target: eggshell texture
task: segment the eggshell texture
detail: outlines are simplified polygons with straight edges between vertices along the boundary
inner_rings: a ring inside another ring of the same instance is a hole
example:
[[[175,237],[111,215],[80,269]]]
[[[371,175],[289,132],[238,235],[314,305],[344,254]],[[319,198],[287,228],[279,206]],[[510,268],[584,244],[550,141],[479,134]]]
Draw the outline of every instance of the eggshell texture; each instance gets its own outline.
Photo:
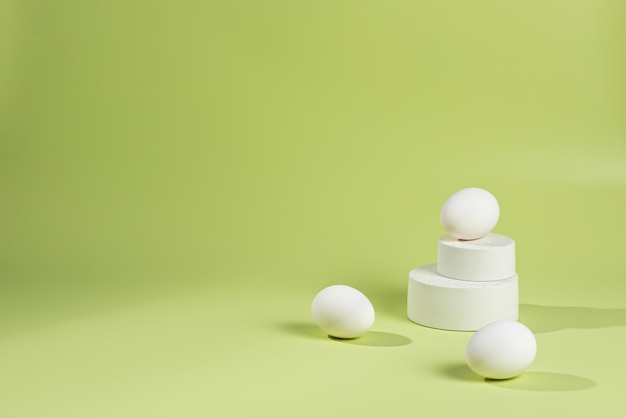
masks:
[[[508,379],[519,375],[531,365],[535,358],[537,349],[536,340],[532,332],[524,325],[515,321],[497,321],[486,325],[477,331],[470,339],[466,347],[465,357],[467,365],[476,373],[481,376],[492,379]]]
[[[467,240],[471,240],[480,238],[488,234],[495,226],[499,220],[500,210],[499,205],[495,197],[489,192],[480,188],[465,188],[455,193],[449,197],[442,207],[440,213],[440,222],[445,231],[450,235],[458,239]]]
[[[354,338],[363,335],[370,329],[374,322],[375,318],[375,311],[369,299],[362,293],[356,289],[345,285],[333,285],[323,289],[317,294],[313,300],[311,308],[313,319],[320,328],[331,336],[339,338]]]

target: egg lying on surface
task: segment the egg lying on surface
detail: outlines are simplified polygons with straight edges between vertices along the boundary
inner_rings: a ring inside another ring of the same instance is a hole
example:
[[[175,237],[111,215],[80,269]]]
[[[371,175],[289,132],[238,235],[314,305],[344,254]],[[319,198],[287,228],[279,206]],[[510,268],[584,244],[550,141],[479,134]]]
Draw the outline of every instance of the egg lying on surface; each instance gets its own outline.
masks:
[[[322,289],[315,297],[312,303],[311,310],[313,318],[317,325],[325,332],[331,336],[344,339],[353,338],[363,335],[370,329],[374,322],[375,316],[374,308],[368,298],[362,293],[356,289],[345,285],[334,285]]]
[[[535,335],[524,325],[515,321],[496,321],[481,328],[471,337],[466,347],[465,355],[467,365],[477,374],[486,378],[495,379],[508,379],[519,375],[531,365],[535,358],[537,349]]]

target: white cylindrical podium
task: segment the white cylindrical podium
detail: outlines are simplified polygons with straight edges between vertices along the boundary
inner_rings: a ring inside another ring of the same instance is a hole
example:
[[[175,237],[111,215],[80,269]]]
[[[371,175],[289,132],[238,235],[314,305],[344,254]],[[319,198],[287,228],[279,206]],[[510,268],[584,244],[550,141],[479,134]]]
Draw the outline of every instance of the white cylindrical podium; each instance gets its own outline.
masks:
[[[429,327],[448,330],[463,331],[474,331],[491,322],[498,320],[518,320],[518,277],[514,272],[511,277],[499,280],[481,281],[458,280],[445,277],[438,273],[436,263],[410,270],[409,277],[407,307],[407,314],[410,320],[419,324]]]
[[[471,281],[493,281],[506,279],[515,275],[515,243],[513,239],[503,235],[491,233],[479,239],[469,241],[459,240],[449,235],[444,235],[439,239],[437,261],[437,270],[439,274],[452,279]]]

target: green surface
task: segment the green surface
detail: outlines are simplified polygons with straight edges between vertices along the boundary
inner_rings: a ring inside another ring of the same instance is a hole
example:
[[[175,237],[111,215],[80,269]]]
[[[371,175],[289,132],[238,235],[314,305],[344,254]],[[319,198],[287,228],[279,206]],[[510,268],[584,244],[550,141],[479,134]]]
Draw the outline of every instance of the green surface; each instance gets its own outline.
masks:
[[[467,417],[614,416],[622,409],[626,319],[624,250],[626,191],[626,8],[623,1],[535,1],[516,3],[492,1],[268,2],[2,1],[0,5],[0,416],[10,418],[449,416]],[[499,199],[502,213],[496,232],[516,238],[522,321],[536,332],[538,359],[522,377],[506,382],[484,382],[464,366],[463,351],[470,334],[422,328],[405,319],[407,271],[436,260],[439,207],[452,192],[469,185],[487,188]],[[323,286],[348,283],[369,295],[378,315],[371,333],[354,341],[331,340],[314,327],[309,311],[312,298]]]

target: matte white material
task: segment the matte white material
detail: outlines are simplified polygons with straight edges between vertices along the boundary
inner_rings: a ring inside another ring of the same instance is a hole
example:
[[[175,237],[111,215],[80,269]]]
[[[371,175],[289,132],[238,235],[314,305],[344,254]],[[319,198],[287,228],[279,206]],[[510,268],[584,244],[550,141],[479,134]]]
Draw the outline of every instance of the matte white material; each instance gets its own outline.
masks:
[[[315,297],[312,303],[311,310],[313,318],[319,327],[325,332],[334,337],[343,338],[354,338],[364,334],[370,329],[374,322],[375,318],[375,311],[369,299],[362,293],[356,289],[345,285],[334,285],[322,289]]]
[[[490,232],[498,222],[500,213],[499,205],[495,197],[489,191],[479,188],[467,188],[458,191],[448,198],[442,207],[440,213],[440,221],[442,226],[447,233],[452,236],[459,239],[469,240],[481,238]]]
[[[451,279],[437,274],[437,264],[432,264],[410,270],[409,276],[407,306],[407,315],[412,321],[425,326],[441,329],[463,331],[475,331],[487,324],[499,320],[517,320],[519,310],[518,303],[518,278],[516,274],[509,278],[503,280],[482,282],[474,281],[466,281]]]
[[[468,241],[459,240],[449,235],[442,236],[439,240],[437,260],[438,272],[442,275],[453,279],[475,281],[487,281],[500,280],[512,277],[515,273],[515,241],[507,236],[496,234],[489,234],[484,237],[476,240]]]
[[[466,347],[465,355],[468,366],[476,373],[481,376],[492,379],[508,379],[519,375],[531,365],[535,359],[537,348],[536,340],[532,332],[523,324],[513,321],[497,321],[483,327],[471,337]]]

